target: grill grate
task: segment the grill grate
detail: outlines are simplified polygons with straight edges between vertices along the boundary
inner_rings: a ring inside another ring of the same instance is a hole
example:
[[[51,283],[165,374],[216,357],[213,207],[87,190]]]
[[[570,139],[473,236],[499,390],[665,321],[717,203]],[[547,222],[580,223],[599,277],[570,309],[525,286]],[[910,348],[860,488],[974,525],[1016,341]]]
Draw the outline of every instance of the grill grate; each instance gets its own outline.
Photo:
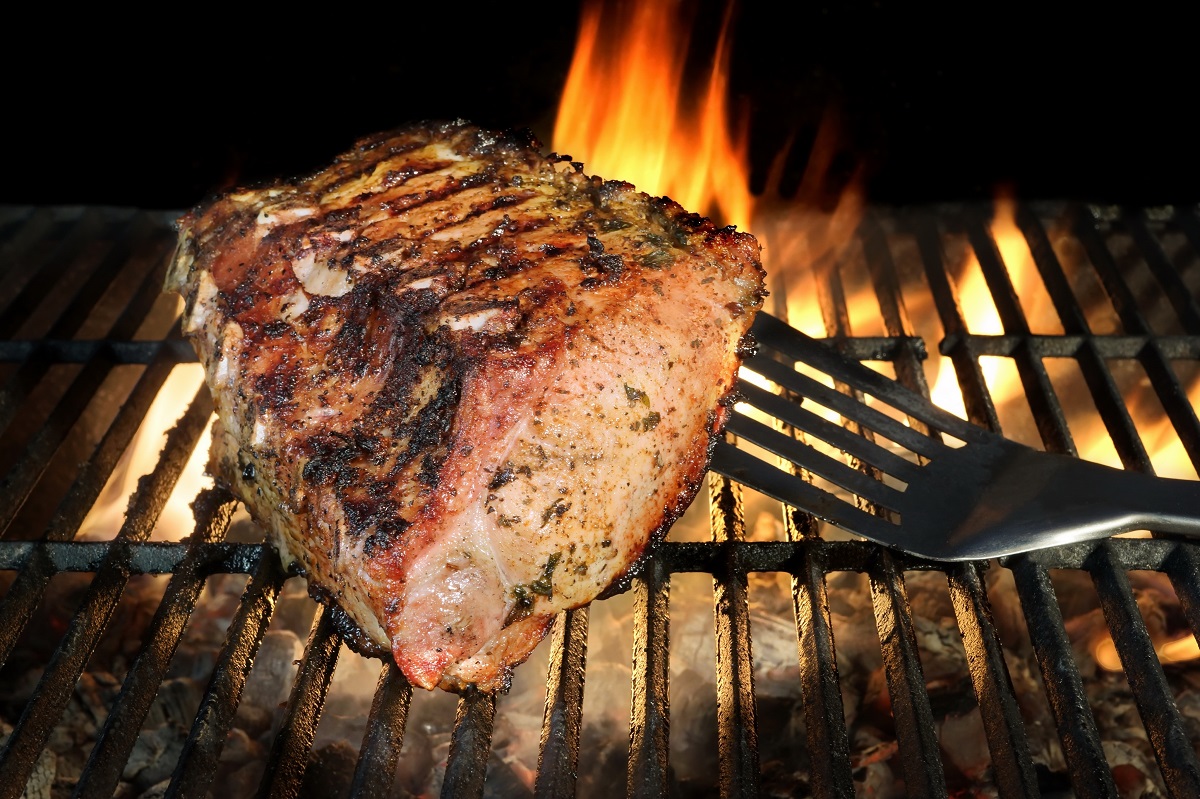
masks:
[[[167,588],[73,790],[77,796],[112,796],[208,578],[222,573],[250,576],[167,788],[168,796],[202,796],[210,788],[247,679],[287,576],[268,545],[226,542],[236,504],[219,490],[206,490],[195,500],[196,528],[185,543],[147,541],[212,409],[203,388],[183,411],[151,473],[139,482],[123,526],[112,542],[73,541],[172,368],[195,357],[179,338],[172,300],[158,293],[173,237],[172,216],[120,208],[0,208],[0,272],[7,288],[0,310],[0,427],[7,442],[25,442],[0,484],[0,574],[12,577],[0,603],[0,665],[9,661],[56,574],[91,573],[89,588],[0,753],[0,798],[21,796],[132,575],[171,575]],[[1092,580],[1166,789],[1172,797],[1200,796],[1196,752],[1128,580],[1128,571],[1153,570],[1169,576],[1191,631],[1200,631],[1200,548],[1158,537],[1074,545],[1007,559],[1002,565],[928,563],[859,541],[832,539],[804,513],[784,512],[784,541],[747,541],[743,487],[713,474],[709,479],[711,542],[664,541],[631,586],[634,596],[631,704],[626,784],[629,796],[663,796],[677,791],[670,758],[670,608],[672,574],[702,573],[713,576],[719,788],[723,796],[757,796],[764,792],[747,575],[777,572],[791,576],[805,739],[811,756],[805,788],[815,796],[851,797],[856,785],[830,612],[832,576],[843,571],[867,574],[891,707],[903,790],[910,797],[950,796],[904,573],[933,570],[945,574],[981,717],[991,760],[991,779],[1000,797],[1032,797],[1053,791],[1040,780],[989,602],[986,569],[1011,570],[1074,792],[1079,798],[1119,795],[1050,576],[1053,570],[1082,570]],[[927,393],[924,340],[909,327],[893,239],[910,238],[945,336],[939,351],[953,362],[970,419],[999,431],[1002,420],[979,359],[998,356],[1013,363],[1045,449],[1079,455],[1046,359],[1073,358],[1125,468],[1153,472],[1152,461],[1110,365],[1114,360],[1138,361],[1192,464],[1200,468],[1200,422],[1173,362],[1200,362],[1200,304],[1186,277],[1200,266],[1200,220],[1193,209],[1119,210],[1071,206],[1020,206],[1015,217],[1061,325],[1062,335],[1034,334],[987,223],[987,208],[961,207],[869,213],[856,232],[885,335],[854,337],[841,262],[817,264],[817,302],[830,341],[855,359],[889,362],[900,382]],[[563,613],[553,631],[534,797],[569,796],[575,793],[581,748],[590,610]],[[266,755],[260,795],[299,796],[341,647],[337,612],[320,610],[313,622],[279,728]],[[394,665],[383,663],[349,789],[353,797],[391,796],[413,693]],[[441,791],[444,797],[487,794],[495,720],[505,698],[471,693],[459,699]],[[971,334],[951,281],[945,231],[962,234],[976,256],[1005,333]],[[1066,221],[1113,306],[1120,330],[1097,335],[1047,234],[1046,220]],[[118,369],[130,365],[141,369],[128,394],[60,491],[45,476],[69,463],[81,418]],[[1128,258],[1139,257],[1169,303],[1175,332],[1163,333],[1128,278]],[[42,409],[41,384],[59,380],[58,398]],[[1126,238],[1134,255],[1112,252],[1113,230]],[[1184,241],[1172,254],[1163,245],[1163,230]],[[29,434],[20,428],[30,414],[43,421]]]

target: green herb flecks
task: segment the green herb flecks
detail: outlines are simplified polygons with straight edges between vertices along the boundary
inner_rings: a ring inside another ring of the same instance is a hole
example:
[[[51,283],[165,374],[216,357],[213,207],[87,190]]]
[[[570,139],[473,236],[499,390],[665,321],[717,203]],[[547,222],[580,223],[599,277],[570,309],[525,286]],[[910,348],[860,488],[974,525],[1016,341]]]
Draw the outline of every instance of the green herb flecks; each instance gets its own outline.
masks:
[[[655,249],[644,255],[640,256],[640,261],[643,266],[649,269],[661,269],[670,265],[674,262],[674,258],[669,251],[662,249]]]
[[[661,420],[661,416],[658,412],[652,411],[642,419],[630,425],[630,429],[636,432],[648,432],[652,430],[658,425]]]
[[[553,594],[553,584],[552,579],[553,573],[561,559],[561,553],[554,553],[548,557],[541,575],[538,579],[526,584],[520,584],[513,587],[510,593],[515,603],[505,619],[504,625],[508,626],[529,616],[532,611],[536,596],[551,598]]]
[[[553,593],[552,576],[555,569],[561,559],[561,553],[554,553],[548,558],[543,570],[542,576],[537,580],[528,585],[529,592],[540,596],[551,597]]]
[[[544,510],[542,516],[542,522],[541,526],[545,526],[551,519],[563,516],[571,508],[571,503],[565,503],[560,499],[556,499],[553,503]]]
[[[650,407],[650,401],[648,395],[644,392],[627,384],[623,384],[630,408],[640,403],[647,408]]]

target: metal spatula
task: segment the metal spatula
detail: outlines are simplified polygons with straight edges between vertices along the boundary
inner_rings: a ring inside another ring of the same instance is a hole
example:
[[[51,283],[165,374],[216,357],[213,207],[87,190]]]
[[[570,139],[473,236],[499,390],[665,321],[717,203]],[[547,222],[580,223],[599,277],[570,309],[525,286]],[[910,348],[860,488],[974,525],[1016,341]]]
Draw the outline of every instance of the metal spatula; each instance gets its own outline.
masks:
[[[743,379],[738,386],[746,404],[812,439],[819,439],[875,468],[885,479],[878,479],[782,430],[736,410],[726,429],[843,490],[826,490],[726,442],[717,445],[712,469],[842,528],[892,548],[935,560],[985,559],[1142,529],[1200,536],[1200,482],[1153,477],[1033,449],[1001,437],[942,410],[918,394],[762,312],[752,328],[761,350],[745,362],[745,367],[785,390],[781,395]],[[785,361],[800,362],[958,441],[927,435],[852,396],[797,371]],[[814,402],[874,433],[874,442],[809,409]],[[889,511],[878,515],[862,509],[855,497]]]

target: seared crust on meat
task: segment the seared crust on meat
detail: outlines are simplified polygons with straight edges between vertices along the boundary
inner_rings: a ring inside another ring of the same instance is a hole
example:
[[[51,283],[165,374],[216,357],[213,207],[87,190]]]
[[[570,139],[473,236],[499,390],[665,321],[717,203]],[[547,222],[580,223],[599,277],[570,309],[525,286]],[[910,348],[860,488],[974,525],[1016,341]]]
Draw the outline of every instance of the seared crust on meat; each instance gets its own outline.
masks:
[[[758,242],[621,183],[587,176],[576,167],[542,155],[531,139],[455,123],[424,123],[370,137],[312,177],[221,195],[181,218],[178,251],[166,284],[186,297],[184,329],[202,359],[219,416],[209,469],[234,491],[323,599],[337,603],[362,629],[363,648],[388,650],[412,683],[429,688],[499,688],[547,632],[555,613],[589,602],[626,573],[695,496],[725,417],[738,365],[738,347],[764,297]]]

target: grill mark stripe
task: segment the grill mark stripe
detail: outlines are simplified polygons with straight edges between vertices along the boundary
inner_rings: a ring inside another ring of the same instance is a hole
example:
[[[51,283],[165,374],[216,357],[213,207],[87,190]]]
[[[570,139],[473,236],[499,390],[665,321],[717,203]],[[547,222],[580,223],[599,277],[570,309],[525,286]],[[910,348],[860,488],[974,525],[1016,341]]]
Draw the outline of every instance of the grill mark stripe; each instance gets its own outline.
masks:
[[[356,148],[359,157],[353,161],[339,161],[339,166],[353,164],[361,167],[351,170],[320,187],[320,193],[329,194],[346,185],[365,176],[380,164],[398,156],[420,149],[427,144],[415,139],[404,147],[392,147]],[[428,172],[423,172],[412,176],[417,177]],[[362,154],[370,152],[371,156],[366,156]]]
[[[400,209],[396,214],[372,223],[363,229],[363,235],[369,236],[383,226],[402,226],[407,220],[402,216],[413,210],[422,209],[431,204],[445,202],[460,194],[478,187],[479,175],[473,174],[439,189],[419,201]],[[491,205],[460,220],[455,220],[440,226],[428,228],[428,233],[417,239],[403,238],[397,234],[373,241],[371,246],[357,253],[370,257],[375,251],[386,245],[399,241],[405,244],[416,244],[426,239],[431,234],[454,226],[469,218],[492,209],[499,198],[494,198]],[[530,198],[537,196],[535,192]]]
[[[443,165],[437,168],[412,176],[421,177],[446,172],[448,180],[445,184],[435,188],[419,189],[407,194],[401,194],[391,197],[384,193],[371,196],[357,207],[384,210],[384,205],[390,216],[385,220],[380,220],[365,228],[363,233],[369,233],[373,226],[392,220],[412,210],[421,208],[429,203],[444,201],[463,191],[474,188],[479,176],[475,172],[453,178],[451,174],[455,165]],[[405,180],[396,187],[403,186],[409,181]]]

